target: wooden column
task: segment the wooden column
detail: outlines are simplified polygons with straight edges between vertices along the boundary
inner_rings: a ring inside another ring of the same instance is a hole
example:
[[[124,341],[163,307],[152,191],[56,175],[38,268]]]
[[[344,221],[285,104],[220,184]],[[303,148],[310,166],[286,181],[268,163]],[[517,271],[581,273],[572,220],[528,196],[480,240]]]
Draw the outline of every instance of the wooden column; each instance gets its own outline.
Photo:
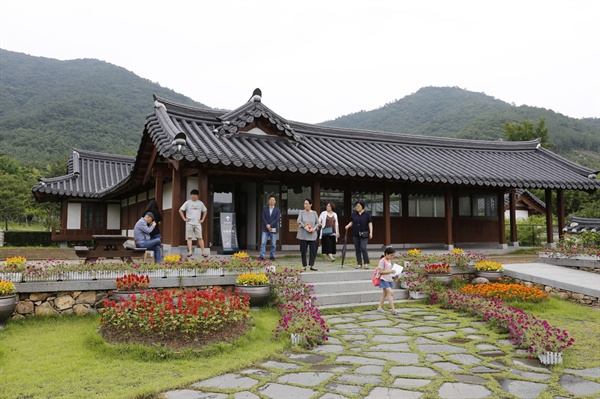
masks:
[[[320,188],[321,190],[320,182],[318,179],[314,179],[312,183],[312,190],[311,188],[312,193],[311,198],[312,196],[313,204],[312,208],[319,216],[321,212],[320,205]]]
[[[409,186],[405,184],[402,186],[401,191],[402,208],[401,217],[402,222],[401,225],[402,232],[401,235],[401,240],[404,245],[408,240],[408,229],[404,226],[408,226],[409,208]]]
[[[157,170],[153,172],[155,179],[155,200],[157,201],[159,210],[163,211],[162,210],[163,200],[163,173],[161,170]]]
[[[552,209],[552,189],[545,189],[546,217],[546,226],[547,246],[554,246],[553,235]]]
[[[557,189],[557,217],[559,240],[564,240],[564,236],[565,234],[564,230],[565,226],[565,214],[564,193],[564,189]]]
[[[384,241],[384,245],[389,246],[391,245],[391,227],[390,204],[390,195],[391,191],[389,182],[384,183],[383,204],[384,226],[384,235],[385,233]]]
[[[510,189],[509,194],[509,205],[510,227],[510,237],[511,245],[518,246],[517,228],[516,223],[516,189]]]
[[[453,249],[453,245],[454,241],[453,236],[453,220],[452,197],[452,192],[450,187],[446,187],[444,198],[445,200],[445,227],[446,231],[445,238],[445,244],[449,250]]]
[[[210,199],[210,195],[208,181],[208,175],[200,170],[198,170],[198,183],[199,199],[204,203],[207,208],[207,217],[204,224],[202,226],[202,231],[204,242],[205,248],[209,248],[210,241],[208,237],[211,237],[212,229],[212,207]]]
[[[502,248],[506,247],[505,225],[504,208],[504,192],[501,190],[497,190],[497,202],[498,224],[498,233],[499,243]]]
[[[181,193],[182,187],[181,174],[178,168],[172,168],[172,202],[171,225],[171,243],[172,248],[178,248],[181,242],[182,220],[179,214],[179,208],[183,203],[183,199]]]

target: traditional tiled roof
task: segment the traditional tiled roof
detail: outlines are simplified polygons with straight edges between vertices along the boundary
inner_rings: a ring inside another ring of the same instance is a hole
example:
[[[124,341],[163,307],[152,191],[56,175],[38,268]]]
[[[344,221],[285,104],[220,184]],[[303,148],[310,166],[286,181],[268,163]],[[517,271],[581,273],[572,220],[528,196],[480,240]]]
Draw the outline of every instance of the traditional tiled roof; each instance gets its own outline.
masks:
[[[516,201],[519,201],[519,197],[526,196],[536,203],[541,207],[545,209],[546,206],[544,201],[541,200],[536,196],[528,190],[524,189],[516,189],[515,192]],[[508,193],[504,195],[504,204],[505,208],[510,205],[509,204],[509,195]]]
[[[255,169],[262,169],[300,174],[319,174],[325,176],[341,176],[374,178],[401,182],[436,183],[489,187],[538,188],[592,190],[600,188],[600,181],[595,179],[598,172],[573,163],[541,147],[539,140],[524,142],[497,142],[408,135],[323,126],[283,120],[261,102],[252,100],[236,110],[227,112],[184,106],[156,97],[154,113],[147,118],[146,128],[161,155],[178,160],[197,161],[201,163]],[[282,134],[276,135],[261,135],[238,131],[249,123],[259,120],[270,123]],[[180,150],[173,142],[177,134],[186,139]],[[234,121],[235,129],[224,121]]]
[[[39,183],[33,187],[32,191],[37,199],[49,199],[55,196],[64,196],[88,198],[97,197],[97,193],[109,189],[125,179],[131,172],[135,159],[134,157],[93,152],[79,149],[75,149],[68,161],[67,170],[67,175],[58,177],[41,179]]]
[[[577,234],[585,231],[596,232],[600,231],[600,218],[587,218],[579,217],[571,215],[570,217],[571,221],[570,225],[564,228],[565,232],[573,234]]]

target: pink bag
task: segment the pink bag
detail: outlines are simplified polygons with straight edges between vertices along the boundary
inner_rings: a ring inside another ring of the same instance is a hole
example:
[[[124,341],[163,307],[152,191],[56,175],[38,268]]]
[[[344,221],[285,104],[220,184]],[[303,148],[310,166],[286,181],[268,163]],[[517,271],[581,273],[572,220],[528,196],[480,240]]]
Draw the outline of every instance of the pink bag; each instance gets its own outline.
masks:
[[[379,267],[376,267],[372,278],[372,282],[375,287],[379,287],[380,283]]]

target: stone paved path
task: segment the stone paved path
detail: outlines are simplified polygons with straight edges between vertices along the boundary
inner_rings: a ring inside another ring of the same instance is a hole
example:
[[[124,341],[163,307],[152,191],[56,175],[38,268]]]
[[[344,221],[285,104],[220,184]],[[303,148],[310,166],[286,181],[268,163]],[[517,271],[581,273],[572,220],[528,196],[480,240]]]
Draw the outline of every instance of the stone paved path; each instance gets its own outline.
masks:
[[[325,316],[331,330],[330,338],[325,344],[308,351],[290,351],[277,360],[268,360],[258,366],[196,382],[186,389],[174,390],[163,393],[161,398],[176,399],[372,399],[450,398],[454,399],[481,398],[600,398],[600,367],[575,370],[571,369],[551,368],[541,365],[537,359],[531,361],[524,351],[515,349],[507,339],[498,339],[484,324],[451,312],[402,304],[399,315],[369,311]]]

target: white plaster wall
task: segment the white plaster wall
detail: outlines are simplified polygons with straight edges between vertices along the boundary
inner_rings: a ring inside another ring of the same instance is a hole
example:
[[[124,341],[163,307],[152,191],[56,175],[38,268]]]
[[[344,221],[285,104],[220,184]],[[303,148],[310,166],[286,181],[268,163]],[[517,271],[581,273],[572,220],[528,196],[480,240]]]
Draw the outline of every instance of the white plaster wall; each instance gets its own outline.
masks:
[[[163,210],[172,208],[172,183],[168,183],[163,185],[163,193],[162,206]]]
[[[518,220],[520,219],[527,220],[529,215],[527,210],[516,210],[515,213],[516,219]],[[505,218],[508,219],[510,218],[510,212],[511,211],[507,210],[505,212]]]
[[[112,203],[107,205],[107,229],[119,229],[120,227],[120,204],[114,204]]]
[[[146,191],[137,195],[137,202],[145,202],[147,199]]]
[[[81,229],[81,219],[82,203],[73,203],[69,202],[67,206],[67,229]]]
[[[189,176],[188,178],[187,176],[185,195],[185,200],[190,199],[190,195],[189,192],[194,189],[198,189],[198,177],[196,176]],[[200,199],[204,201],[207,199]],[[209,205],[205,203],[205,205],[207,205],[208,206]],[[178,205],[181,206],[181,205],[182,204]]]

